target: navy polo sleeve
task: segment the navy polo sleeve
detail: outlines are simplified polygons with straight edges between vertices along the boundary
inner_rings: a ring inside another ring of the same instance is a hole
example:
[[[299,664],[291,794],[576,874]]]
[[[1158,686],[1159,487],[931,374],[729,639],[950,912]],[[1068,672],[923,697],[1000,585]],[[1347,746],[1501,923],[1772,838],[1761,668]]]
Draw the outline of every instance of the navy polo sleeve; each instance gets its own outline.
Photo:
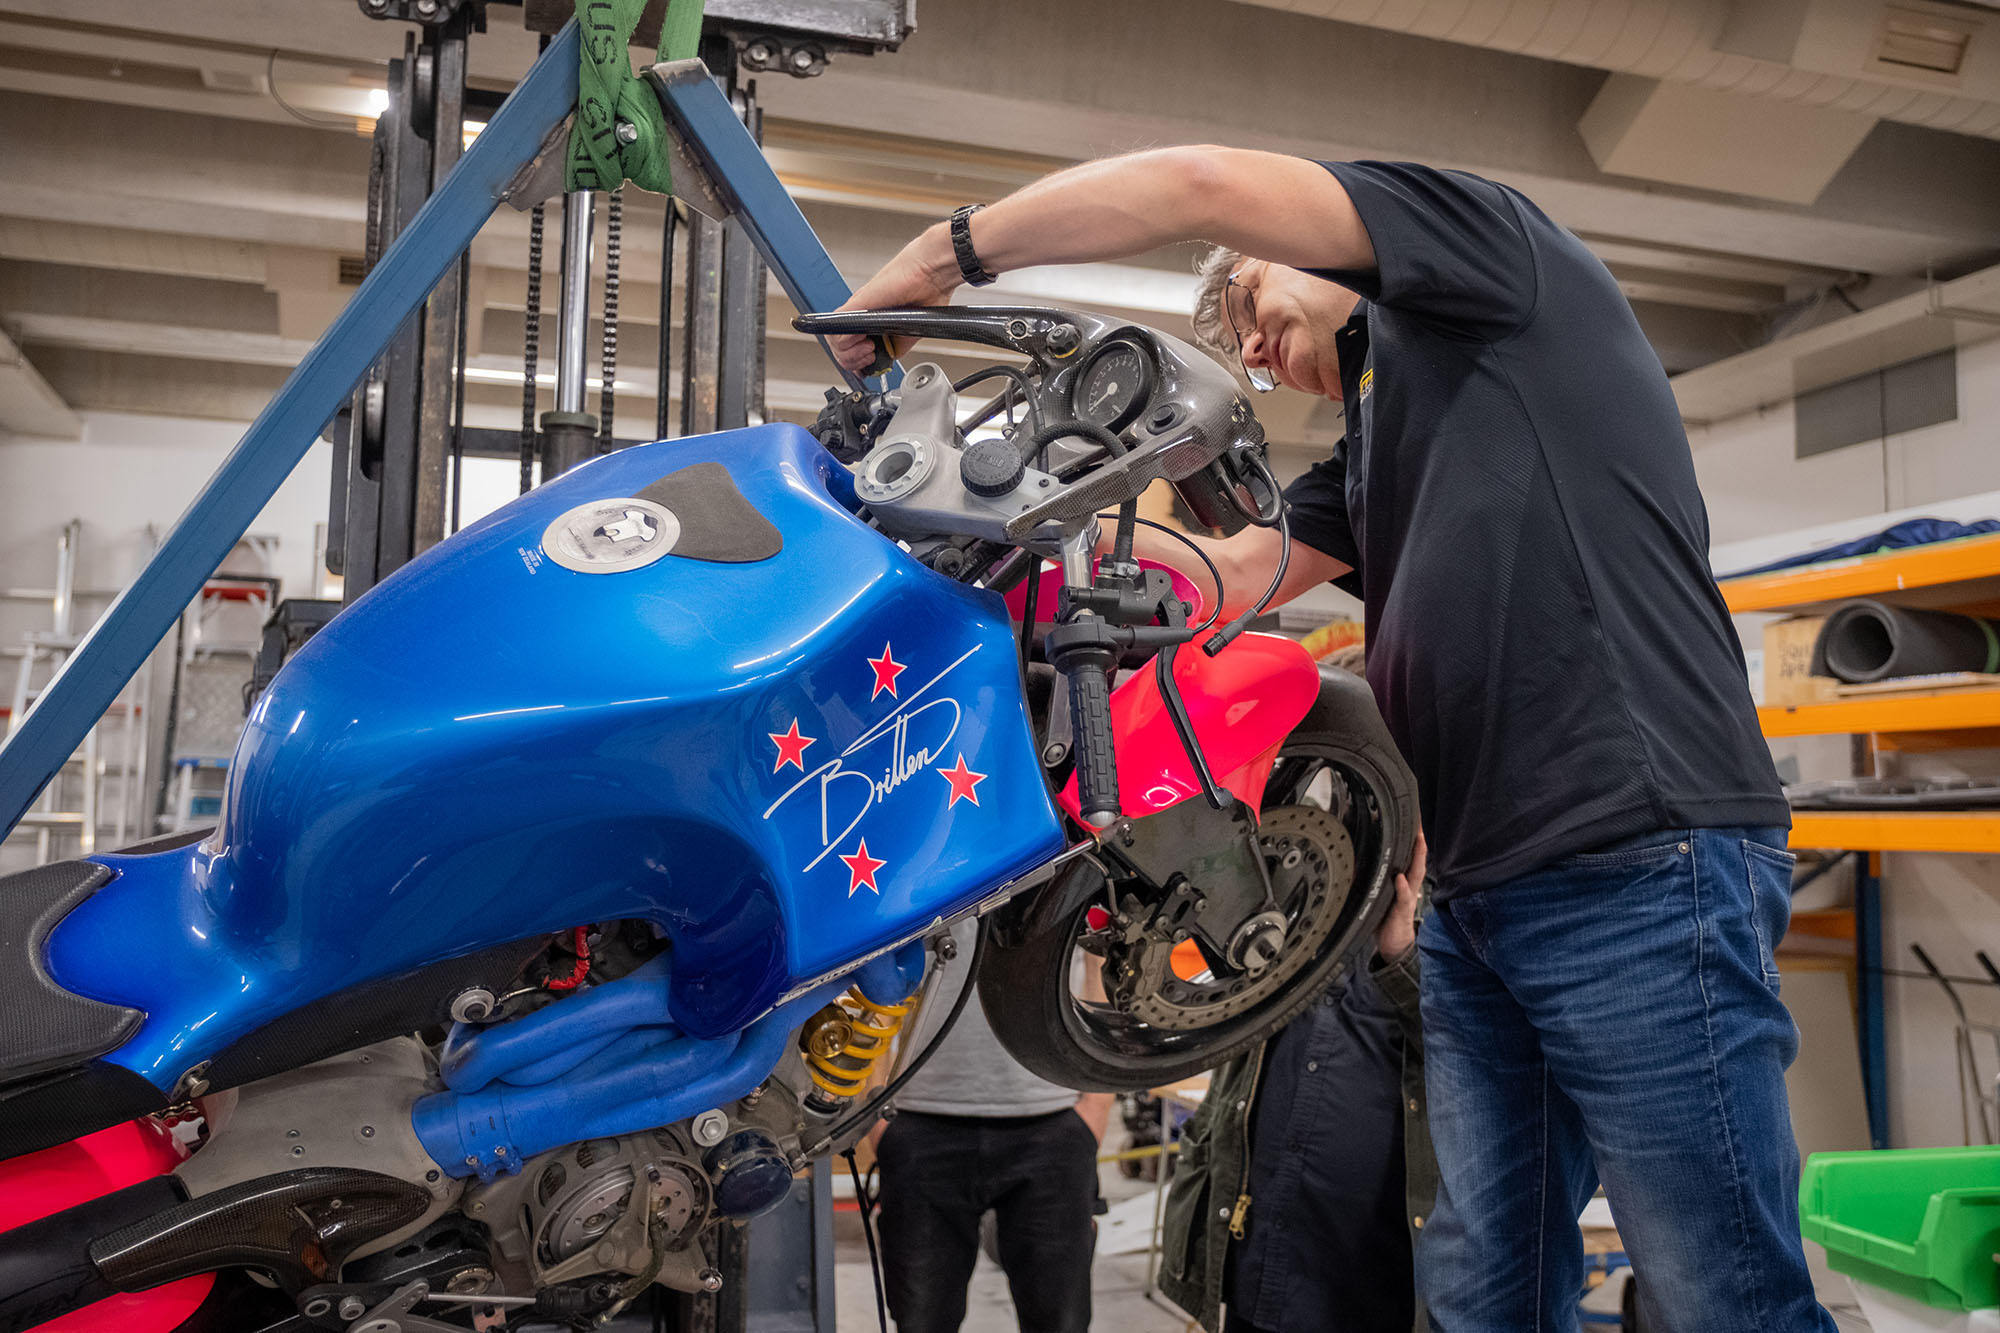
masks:
[[[1285,488],[1285,496],[1291,537],[1346,564],[1352,572],[1333,579],[1334,584],[1360,597],[1360,557],[1349,517],[1346,497],[1347,443],[1343,440],[1328,458],[1319,461]]]
[[[1317,274],[1352,289],[1380,307],[1404,311],[1440,325],[1484,338],[1505,337],[1533,314],[1538,286],[1533,252],[1513,197],[1502,186],[1472,175],[1414,164],[1363,161],[1323,163],[1347,191],[1370,237],[1377,259],[1377,271],[1315,270]]]

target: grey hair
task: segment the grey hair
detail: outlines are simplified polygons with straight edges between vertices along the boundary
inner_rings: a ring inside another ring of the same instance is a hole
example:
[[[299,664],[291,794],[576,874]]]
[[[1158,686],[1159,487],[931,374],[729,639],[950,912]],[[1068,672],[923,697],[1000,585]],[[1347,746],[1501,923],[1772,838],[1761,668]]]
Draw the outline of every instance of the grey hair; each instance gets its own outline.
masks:
[[[1227,361],[1235,357],[1236,351],[1225,305],[1225,289],[1228,280],[1246,261],[1243,255],[1226,247],[1214,246],[1196,264],[1197,284],[1192,315],[1192,327],[1198,345]]]

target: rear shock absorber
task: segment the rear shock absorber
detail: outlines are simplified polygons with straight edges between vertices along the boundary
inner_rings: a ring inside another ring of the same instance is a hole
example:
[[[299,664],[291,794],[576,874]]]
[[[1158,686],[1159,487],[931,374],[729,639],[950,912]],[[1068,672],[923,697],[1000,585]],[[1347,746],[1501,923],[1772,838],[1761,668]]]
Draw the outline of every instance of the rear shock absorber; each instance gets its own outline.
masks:
[[[866,998],[856,986],[818,1012],[801,1027],[800,1042],[809,1075],[816,1087],[805,1097],[806,1108],[823,1115],[834,1113],[841,1103],[859,1093],[903,1026],[915,996],[893,1005],[879,1005]]]

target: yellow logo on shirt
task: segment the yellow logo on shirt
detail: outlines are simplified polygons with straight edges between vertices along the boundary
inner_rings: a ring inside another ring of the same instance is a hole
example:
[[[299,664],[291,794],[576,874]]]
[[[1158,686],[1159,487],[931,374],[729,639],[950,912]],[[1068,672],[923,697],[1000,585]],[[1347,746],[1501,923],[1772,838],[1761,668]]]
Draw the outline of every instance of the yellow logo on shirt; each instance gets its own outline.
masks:
[[[1373,367],[1364,370],[1358,382],[1357,389],[1357,401],[1364,401],[1371,392],[1373,383]]]

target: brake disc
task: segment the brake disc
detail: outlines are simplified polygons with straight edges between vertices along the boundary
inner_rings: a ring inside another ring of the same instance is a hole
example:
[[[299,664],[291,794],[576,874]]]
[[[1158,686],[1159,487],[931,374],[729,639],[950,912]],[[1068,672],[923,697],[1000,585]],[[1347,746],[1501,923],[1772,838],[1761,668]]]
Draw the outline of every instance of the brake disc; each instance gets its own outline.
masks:
[[[1315,956],[1331,934],[1353,886],[1356,854],[1342,822],[1324,810],[1303,806],[1285,806],[1263,813],[1257,835],[1270,872],[1273,896],[1287,922],[1284,941],[1276,957],[1256,973],[1204,974],[1203,979],[1182,979],[1171,968],[1171,946],[1150,937],[1129,940],[1126,961],[1136,965],[1139,974],[1123,1009],[1146,1023],[1167,1030],[1194,1030],[1234,1017],[1276,994]]]

